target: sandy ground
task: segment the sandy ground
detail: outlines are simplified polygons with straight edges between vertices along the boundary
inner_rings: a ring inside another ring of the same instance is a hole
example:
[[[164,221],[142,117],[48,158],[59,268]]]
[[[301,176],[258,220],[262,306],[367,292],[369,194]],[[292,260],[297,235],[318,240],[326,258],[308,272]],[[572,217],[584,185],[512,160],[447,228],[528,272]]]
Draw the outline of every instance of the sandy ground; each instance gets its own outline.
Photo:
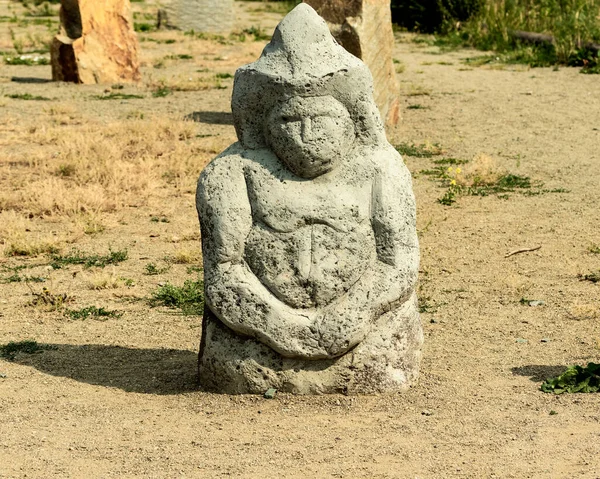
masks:
[[[130,122],[150,128],[157,119],[179,122],[194,111],[196,120],[178,147],[191,165],[178,188],[166,183],[138,204],[129,200],[112,210],[96,212],[105,229],[97,234],[66,234],[78,218],[68,214],[32,214],[33,208],[13,206],[17,230],[5,234],[66,236],[62,248],[107,254],[108,249],[127,249],[129,260],[106,269],[71,266],[52,271],[47,254],[0,258],[3,281],[22,265],[18,274],[45,277],[46,283],[0,283],[0,344],[29,339],[57,347],[36,355],[19,354],[14,361],[0,360],[0,478],[157,477],[534,478],[600,478],[600,395],[546,395],[539,390],[541,381],[571,365],[600,360],[600,286],[577,276],[600,270],[600,255],[589,250],[600,243],[600,84],[597,76],[580,74],[576,69],[470,68],[463,59],[481,54],[469,51],[445,52],[399,35],[394,56],[406,66],[400,77],[404,106],[402,126],[390,137],[391,143],[440,144],[444,156],[468,159],[486,153],[509,172],[529,177],[560,193],[459,198],[450,208],[436,202],[445,191],[421,171],[432,167],[432,158],[404,157],[414,176],[422,257],[419,291],[426,338],[421,380],[403,395],[302,397],[278,394],[273,401],[253,396],[233,397],[206,393],[196,389],[195,364],[201,324],[199,316],[183,316],[166,308],[150,308],[146,299],[163,283],[195,279],[200,247],[193,198],[194,179],[208,160],[236,138],[228,112],[232,80],[227,78],[207,89],[175,92],[161,99],[151,96],[157,84],[235,71],[236,67],[257,57],[266,41],[223,42],[190,38],[176,32],[141,33],[144,84],[119,90],[145,98],[114,101],[94,100],[106,87],[65,85],[42,82],[50,77],[49,66],[0,66],[0,188],[5,196],[21,189],[67,147],[72,135],[99,135],[115,121],[127,136]],[[120,310],[124,315],[106,321],[69,319],[64,313],[30,305],[43,286],[68,295],[70,309],[92,305]],[[239,28],[258,25],[271,30],[280,14],[265,12],[262,3],[239,3]],[[11,51],[10,23],[0,23],[0,50]],[[113,276],[113,288],[90,289],[102,274]],[[27,93],[49,97],[52,101],[24,101],[6,96]],[[150,262],[168,270],[154,277],[143,274]],[[167,54],[192,54],[192,60],[169,60],[155,67]],[[511,250],[542,245],[539,250],[504,258]],[[2,1],[0,15],[10,16],[15,4]],[[43,135],[59,131],[66,141],[47,141]],[[544,300],[543,306],[521,305],[521,298]],[[136,12],[152,12],[152,5],[135,3]],[[159,43],[147,39],[175,38],[177,43]],[[53,191],[39,191],[41,199]]]

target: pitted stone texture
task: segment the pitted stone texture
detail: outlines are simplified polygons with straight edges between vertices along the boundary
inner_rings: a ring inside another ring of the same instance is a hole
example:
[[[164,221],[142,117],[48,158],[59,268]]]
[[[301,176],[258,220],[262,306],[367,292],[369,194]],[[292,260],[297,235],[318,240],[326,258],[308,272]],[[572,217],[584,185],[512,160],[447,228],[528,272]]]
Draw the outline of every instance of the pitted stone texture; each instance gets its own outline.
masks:
[[[328,23],[332,33],[339,43],[351,53],[364,61],[371,71],[374,79],[374,92],[375,100],[387,127],[392,128],[398,124],[400,117],[399,87],[393,63],[393,55],[394,39],[391,20],[390,0],[303,0],[313,7]]]
[[[53,40],[51,47],[52,76],[55,81],[65,81],[85,84],[138,82],[141,78],[138,59],[138,42],[134,31],[129,0],[62,0],[60,13],[61,23],[61,31]]]
[[[372,95],[372,81],[368,68],[334,41],[325,23],[309,5],[300,4],[281,22],[259,60],[237,70],[231,107],[239,140],[205,167],[198,184],[197,205],[202,231],[206,307],[199,359],[200,380],[204,387],[230,393],[259,393],[271,387],[302,394],[338,392],[355,393],[404,390],[417,378],[423,336],[414,293],[419,260],[414,201],[410,175],[397,152],[387,141]]]
[[[167,26],[169,27],[187,31],[192,30],[196,32],[217,33],[230,33],[233,28],[235,21],[234,0],[171,0],[165,6],[165,10],[167,14]]]

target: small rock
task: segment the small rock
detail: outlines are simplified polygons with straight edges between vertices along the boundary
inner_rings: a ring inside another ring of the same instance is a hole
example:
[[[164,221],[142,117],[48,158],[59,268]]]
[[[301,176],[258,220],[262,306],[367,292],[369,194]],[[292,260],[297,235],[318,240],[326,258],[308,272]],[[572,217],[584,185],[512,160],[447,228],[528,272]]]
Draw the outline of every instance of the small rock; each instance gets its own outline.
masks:
[[[0,378],[6,378],[9,377],[5,374],[3,373],[0,373]]]
[[[439,323],[439,321],[435,319],[432,319],[431,318],[430,323],[435,324]]]
[[[428,410],[423,410],[421,413],[422,415],[427,416],[432,416],[433,414],[434,413]]]
[[[541,300],[532,300],[530,301],[529,301],[528,305],[534,307],[538,306],[542,306],[545,305],[545,302]]]
[[[541,341],[543,343],[547,343],[551,341],[551,339],[547,338],[542,338]]]
[[[521,338],[517,338],[516,341],[518,343],[526,343],[529,342],[525,339]]]
[[[273,399],[275,396],[277,392],[278,391],[274,388],[269,388],[264,394],[264,398],[269,399]]]

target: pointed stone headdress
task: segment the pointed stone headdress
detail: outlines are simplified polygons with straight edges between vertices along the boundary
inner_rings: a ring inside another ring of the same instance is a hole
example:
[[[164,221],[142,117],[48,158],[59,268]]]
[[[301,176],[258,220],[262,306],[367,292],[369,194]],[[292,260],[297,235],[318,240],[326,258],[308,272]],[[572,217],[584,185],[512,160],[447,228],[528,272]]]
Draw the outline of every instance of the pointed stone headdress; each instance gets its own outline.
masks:
[[[237,135],[244,147],[254,149],[266,146],[264,135],[264,118],[277,102],[282,102],[294,96],[332,96],[342,103],[348,110],[354,122],[358,140],[364,143],[377,143],[386,138],[378,111],[373,99],[373,80],[369,69],[361,60],[349,53],[335,41],[323,19],[308,4],[300,4],[286,16],[276,28],[271,41],[264,49],[259,60],[238,69],[235,75],[232,102],[232,112]]]

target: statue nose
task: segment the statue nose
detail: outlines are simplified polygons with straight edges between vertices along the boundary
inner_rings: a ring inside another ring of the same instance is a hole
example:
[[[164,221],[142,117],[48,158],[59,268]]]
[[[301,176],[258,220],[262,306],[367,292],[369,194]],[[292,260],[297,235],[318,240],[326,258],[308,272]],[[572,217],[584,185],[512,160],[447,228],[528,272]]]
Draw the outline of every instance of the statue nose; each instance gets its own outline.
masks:
[[[302,124],[302,140],[305,142],[311,141],[313,138],[312,125],[312,121],[310,117],[308,117],[303,119]]]

